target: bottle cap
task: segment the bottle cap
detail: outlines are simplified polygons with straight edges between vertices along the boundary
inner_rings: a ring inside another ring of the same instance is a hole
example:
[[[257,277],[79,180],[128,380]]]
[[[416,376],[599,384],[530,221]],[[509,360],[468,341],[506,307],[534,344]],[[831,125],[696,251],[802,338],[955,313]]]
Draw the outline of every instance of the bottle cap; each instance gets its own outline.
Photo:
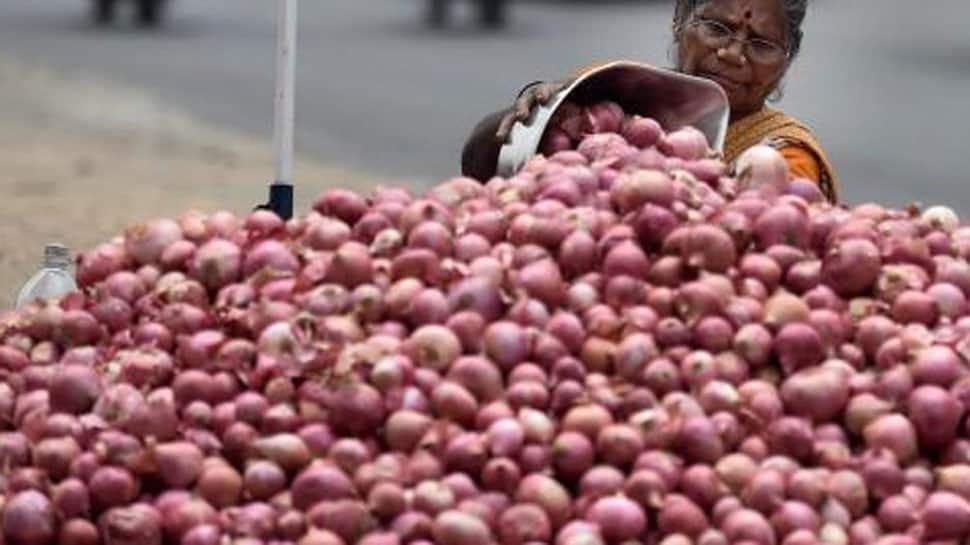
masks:
[[[71,264],[71,255],[67,246],[57,243],[50,243],[45,245],[44,252],[44,266],[48,268],[60,268],[65,269]]]

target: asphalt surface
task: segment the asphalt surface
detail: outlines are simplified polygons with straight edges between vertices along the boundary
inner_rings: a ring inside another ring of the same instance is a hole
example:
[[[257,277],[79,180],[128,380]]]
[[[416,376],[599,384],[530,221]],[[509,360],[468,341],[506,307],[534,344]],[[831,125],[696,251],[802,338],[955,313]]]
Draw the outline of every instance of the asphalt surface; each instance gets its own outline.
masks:
[[[514,4],[511,25],[496,33],[477,30],[467,5],[458,5],[453,29],[432,32],[422,25],[422,0],[304,0],[301,4],[297,138],[298,150],[316,160],[334,162],[415,185],[441,179],[457,172],[461,143],[479,116],[508,103],[522,84],[536,79],[557,77],[589,61],[626,58],[666,64],[672,2],[531,2]],[[875,201],[893,206],[909,202],[946,203],[970,215],[970,176],[966,165],[970,147],[970,34],[966,26],[970,5],[966,0],[934,0],[931,4],[909,0],[814,1],[806,26],[804,50],[791,72],[781,107],[812,125],[835,160],[849,202]],[[63,72],[135,86],[208,122],[256,135],[271,136],[275,2],[268,0],[174,0],[166,27],[148,33],[124,24],[98,30],[87,21],[85,0],[1,0],[0,5],[0,54]]]

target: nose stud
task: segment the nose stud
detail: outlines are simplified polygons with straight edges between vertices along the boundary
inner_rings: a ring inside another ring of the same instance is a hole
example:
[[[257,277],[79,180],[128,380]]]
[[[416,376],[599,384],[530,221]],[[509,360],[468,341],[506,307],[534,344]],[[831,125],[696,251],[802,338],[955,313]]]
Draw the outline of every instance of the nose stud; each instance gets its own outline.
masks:
[[[716,53],[718,59],[723,59],[727,58],[728,54],[727,48],[719,48]],[[747,61],[746,55],[742,54],[739,57],[739,62],[744,65]]]

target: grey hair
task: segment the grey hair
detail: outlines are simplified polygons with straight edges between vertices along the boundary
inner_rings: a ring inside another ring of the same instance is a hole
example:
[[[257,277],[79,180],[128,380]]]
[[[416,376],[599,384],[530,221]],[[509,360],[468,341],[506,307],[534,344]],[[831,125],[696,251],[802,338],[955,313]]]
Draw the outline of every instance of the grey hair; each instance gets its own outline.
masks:
[[[799,53],[803,36],[802,25],[806,15],[809,0],[780,0],[786,20],[786,34],[788,50],[788,62],[793,61]],[[712,0],[676,0],[674,18],[675,40],[679,39],[679,32],[690,19],[697,9],[698,9]]]

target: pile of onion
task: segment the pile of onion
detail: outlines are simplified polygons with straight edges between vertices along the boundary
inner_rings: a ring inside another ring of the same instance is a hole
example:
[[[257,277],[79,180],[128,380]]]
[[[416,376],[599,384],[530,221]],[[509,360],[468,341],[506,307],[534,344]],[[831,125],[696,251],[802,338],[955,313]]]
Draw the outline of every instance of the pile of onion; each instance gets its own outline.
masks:
[[[969,230],[946,208],[896,210],[871,204],[848,208],[827,204],[812,183],[789,179],[776,151],[754,148],[732,178],[694,128],[665,132],[652,120],[628,116],[614,104],[566,107],[555,123],[562,134],[514,176],[487,181],[453,178],[421,194],[385,186],[365,195],[339,188],[322,193],[308,213],[285,223],[273,214],[191,213],[137,225],[78,258],[79,292],[6,315],[0,324],[0,539],[7,545],[208,545],[731,544],[755,545],[960,543],[970,537],[970,405]]]

